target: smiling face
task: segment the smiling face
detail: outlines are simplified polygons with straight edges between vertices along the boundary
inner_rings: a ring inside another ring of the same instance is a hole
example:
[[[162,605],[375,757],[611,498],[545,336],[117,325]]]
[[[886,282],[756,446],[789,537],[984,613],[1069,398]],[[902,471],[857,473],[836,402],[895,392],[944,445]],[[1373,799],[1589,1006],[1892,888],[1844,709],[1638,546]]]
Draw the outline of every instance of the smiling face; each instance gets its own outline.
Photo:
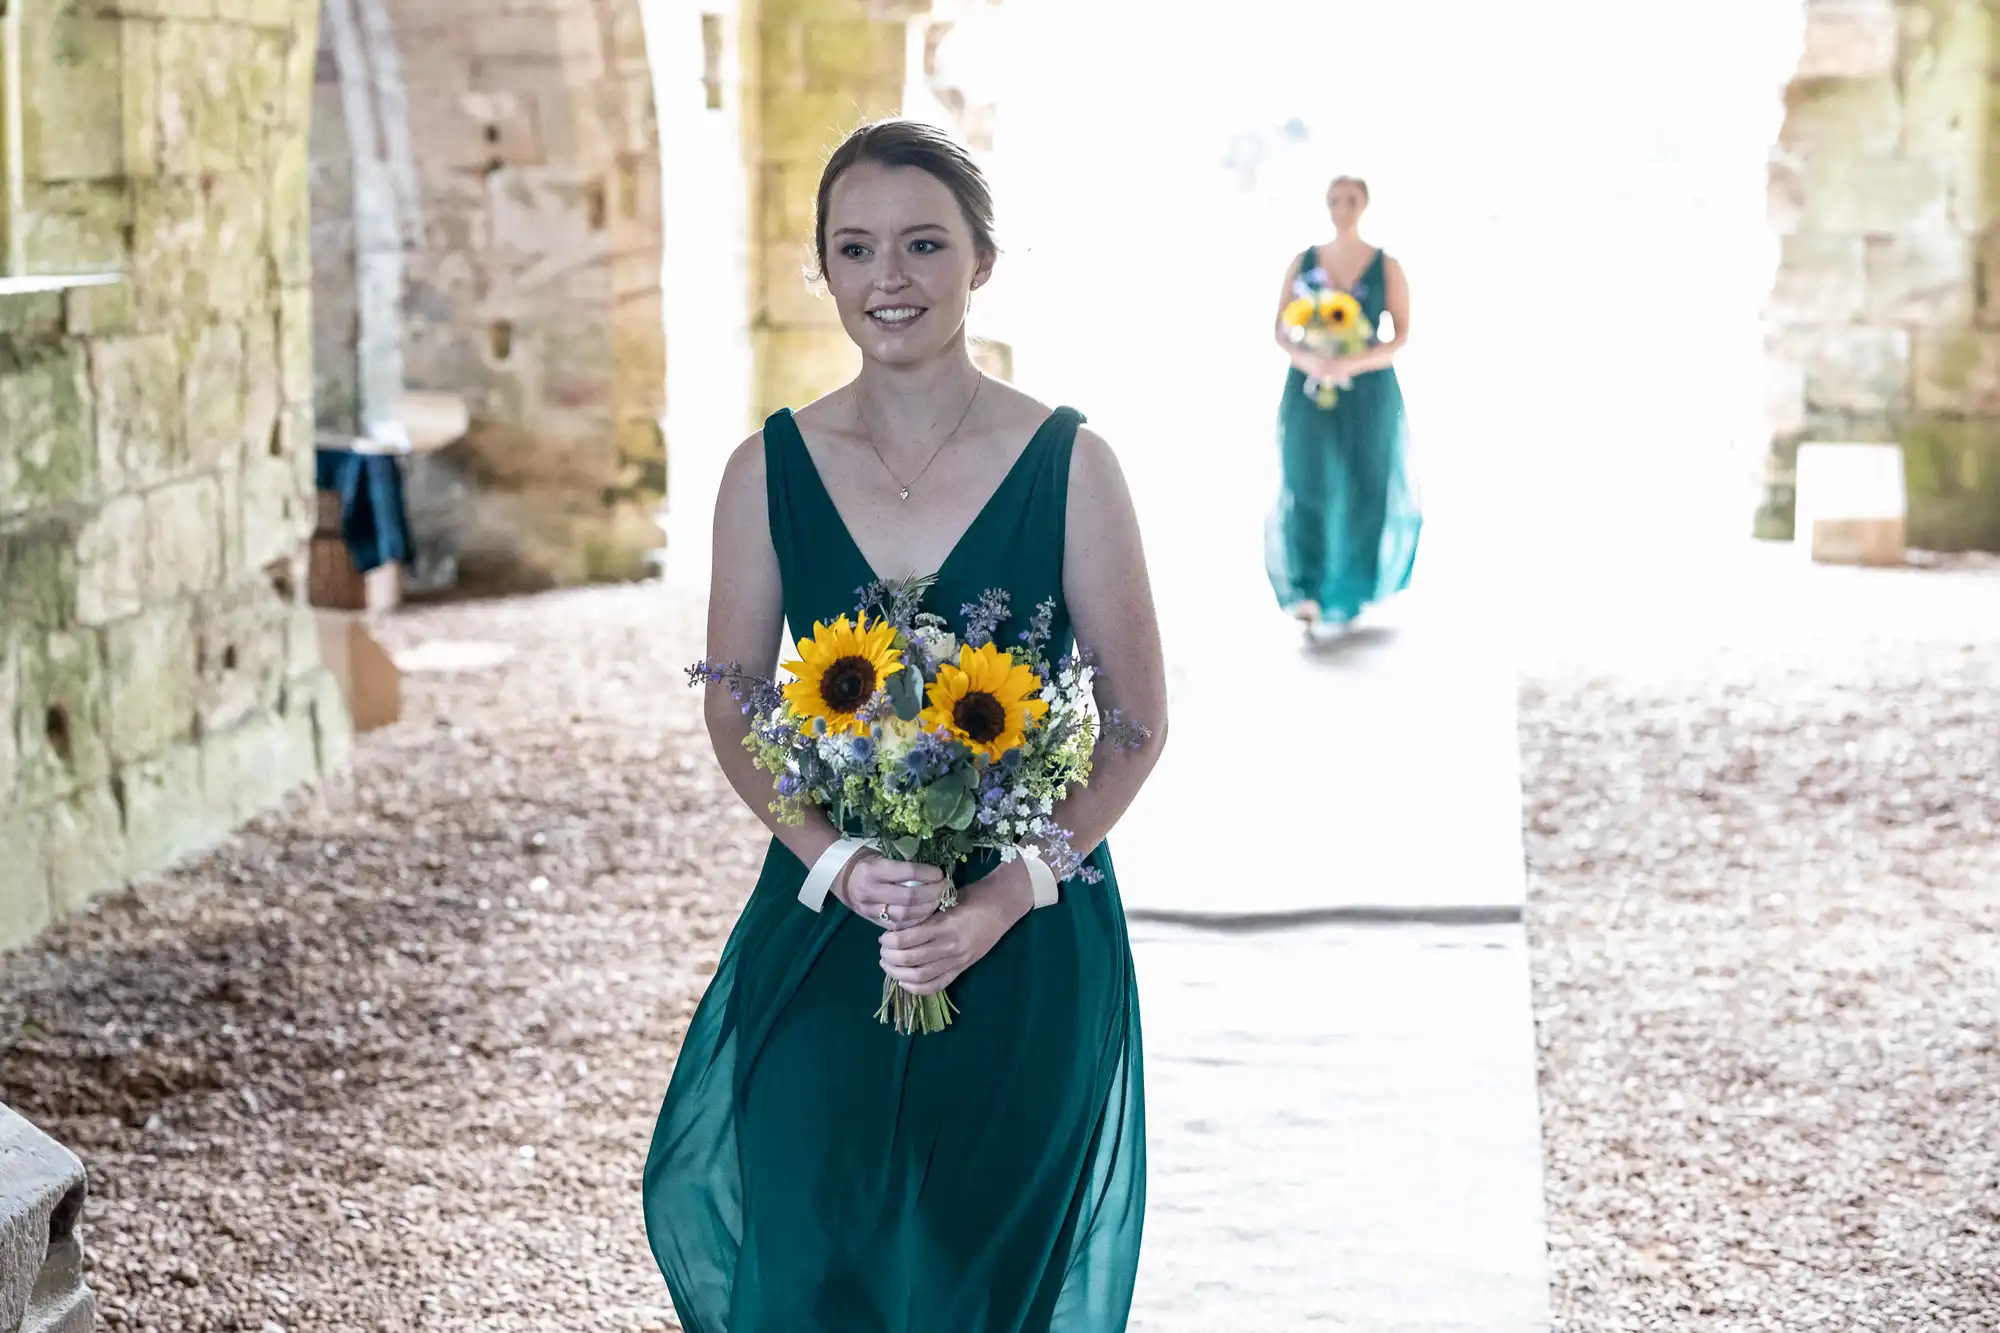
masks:
[[[888,365],[919,365],[953,344],[962,333],[971,291],[983,285],[991,273],[993,256],[981,253],[970,223],[948,185],[919,167],[889,167],[863,160],[844,170],[831,186],[826,214],[825,279],[846,331],[866,357]]]
[[[1327,207],[1332,221],[1337,229],[1346,230],[1357,225],[1369,202],[1366,187],[1356,180],[1336,180],[1329,188],[1327,195]]]

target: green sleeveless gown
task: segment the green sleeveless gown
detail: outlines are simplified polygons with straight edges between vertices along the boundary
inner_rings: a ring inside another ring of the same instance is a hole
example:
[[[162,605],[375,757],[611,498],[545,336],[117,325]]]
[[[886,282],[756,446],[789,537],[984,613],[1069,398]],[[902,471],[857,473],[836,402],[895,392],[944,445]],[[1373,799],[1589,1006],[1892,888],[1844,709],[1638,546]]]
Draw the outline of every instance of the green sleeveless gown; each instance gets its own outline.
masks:
[[[1144,1211],[1145,1167],[1141,1049],[1135,976],[1109,849],[1092,854],[1102,884],[1066,883],[1059,904],[1031,912],[951,987],[960,1013],[945,1032],[908,1038],[877,1022],[880,930],[832,900],[817,914],[795,900],[808,869],[776,839],[681,1046],[643,1174],[643,1204],[649,1240],[686,1333],[1119,1333],[1128,1323]],[[1080,414],[1061,408],[1047,420],[945,562],[925,604],[963,634],[963,608],[992,586],[1008,589],[1016,616],[995,637],[1011,642],[1044,598],[1055,598],[1056,652],[1074,642],[1062,587],[1069,464]],[[852,612],[859,588],[875,578],[834,507],[788,410],[764,426],[770,524],[790,628]],[[963,868],[960,883],[971,883],[994,867],[990,859]]]
[[[1394,367],[1362,374],[1326,409],[1305,392],[1306,374],[1294,366],[1287,377],[1277,421],[1282,486],[1267,528],[1266,565],[1279,605],[1289,607],[1307,599],[1318,603],[1325,621],[1340,623],[1409,586],[1422,525],[1417,495],[1408,472],[1407,433],[1403,397]],[[1375,328],[1380,329],[1385,307],[1385,255],[1379,250],[1350,290]],[[1315,292],[1334,286],[1308,247],[1299,265],[1303,282]]]

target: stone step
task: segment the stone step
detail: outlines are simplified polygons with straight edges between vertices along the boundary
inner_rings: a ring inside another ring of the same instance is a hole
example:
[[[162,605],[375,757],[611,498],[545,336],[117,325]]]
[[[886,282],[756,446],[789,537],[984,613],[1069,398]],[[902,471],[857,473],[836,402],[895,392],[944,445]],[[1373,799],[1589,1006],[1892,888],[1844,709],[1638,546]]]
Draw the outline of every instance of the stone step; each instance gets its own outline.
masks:
[[[24,1333],[88,1333],[94,1321],[94,1299],[84,1279],[82,1249],[77,1228],[87,1191],[85,1171],[77,1157],[9,1108],[0,1103],[0,1329],[14,1329]]]

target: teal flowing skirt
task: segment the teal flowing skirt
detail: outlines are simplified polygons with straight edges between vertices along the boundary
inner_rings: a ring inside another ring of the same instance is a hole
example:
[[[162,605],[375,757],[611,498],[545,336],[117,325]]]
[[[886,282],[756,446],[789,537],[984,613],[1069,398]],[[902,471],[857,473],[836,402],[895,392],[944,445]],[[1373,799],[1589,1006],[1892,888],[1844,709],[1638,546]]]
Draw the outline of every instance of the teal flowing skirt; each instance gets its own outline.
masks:
[[[1407,427],[1401,390],[1393,367],[1358,376],[1330,408],[1321,408],[1304,390],[1306,375],[1295,367],[1288,375],[1277,419],[1282,486],[1267,526],[1265,565],[1280,606],[1316,601],[1325,620],[1341,623],[1409,586],[1423,523],[1417,494],[1407,467]]]
[[[1108,848],[1092,855],[1104,883],[1066,885],[1059,904],[1032,912],[951,987],[959,1015],[944,1033],[901,1037],[874,1017],[881,984],[877,929],[832,901],[817,914],[795,900],[807,869],[774,839],[758,884],[733,932],[681,1046],[643,1175],[643,1203],[649,1239],[686,1333],[1118,1333],[1127,1326],[1145,1202],[1143,1096],[1136,979]],[[991,870],[991,862],[968,867],[963,883]]]

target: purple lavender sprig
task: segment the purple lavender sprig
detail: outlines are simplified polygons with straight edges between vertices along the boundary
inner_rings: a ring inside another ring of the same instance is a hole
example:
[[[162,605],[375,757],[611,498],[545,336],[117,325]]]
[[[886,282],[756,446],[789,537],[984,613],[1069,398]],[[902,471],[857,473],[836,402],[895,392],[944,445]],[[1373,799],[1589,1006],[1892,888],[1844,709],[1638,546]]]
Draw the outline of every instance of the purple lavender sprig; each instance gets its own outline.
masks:
[[[1101,682],[1105,677],[1098,665],[1098,659],[1095,650],[1077,643],[1058,665],[1058,669],[1064,671],[1078,671],[1088,667],[1096,673],[1096,680]]]
[[[1101,884],[1103,874],[1088,862],[1088,858],[1075,850],[1072,844],[1074,832],[1066,829],[1052,828],[1041,837],[1038,848],[1058,883],[1075,881],[1090,885]]]
[[[689,687],[693,687],[717,684],[746,674],[740,662],[718,662],[711,658],[705,657],[686,668]]]
[[[766,715],[774,713],[783,706],[784,700],[782,689],[772,680],[759,678],[752,687],[748,699],[744,701],[746,710],[755,715]]]
[[[1020,632],[1017,637],[1031,657],[1039,658],[1042,650],[1053,636],[1053,619],[1056,606],[1054,598],[1047,598],[1038,605],[1026,629]]]
[[[1100,734],[1118,753],[1129,754],[1143,748],[1154,736],[1151,728],[1142,723],[1127,717],[1121,709],[1113,708],[1101,721]]]
[[[725,684],[745,715],[764,715],[776,710],[783,702],[782,690],[772,679],[745,670],[739,662],[720,662],[705,657],[686,669],[690,688]]]
[[[999,627],[1012,616],[1010,596],[1006,590],[997,588],[984,591],[977,602],[962,604],[960,614],[965,617],[965,632],[962,639],[964,645],[977,649],[990,645]]]

